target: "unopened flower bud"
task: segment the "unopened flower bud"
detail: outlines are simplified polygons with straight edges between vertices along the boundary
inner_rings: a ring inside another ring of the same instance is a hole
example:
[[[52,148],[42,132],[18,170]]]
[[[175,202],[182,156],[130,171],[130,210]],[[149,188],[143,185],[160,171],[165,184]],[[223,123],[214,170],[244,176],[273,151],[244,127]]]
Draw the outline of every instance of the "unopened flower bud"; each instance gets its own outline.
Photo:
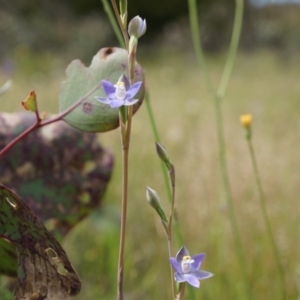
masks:
[[[167,222],[167,219],[165,214],[160,204],[160,200],[158,195],[156,191],[148,187],[146,189],[146,197],[147,201],[156,211],[160,217],[163,222]]]
[[[160,159],[164,161],[165,162],[169,160],[167,152],[165,147],[162,145],[156,142],[155,143],[156,147],[156,151]]]
[[[155,145],[156,143],[156,151],[159,157],[165,164],[168,169],[169,170],[170,170],[174,167],[173,166],[168,156],[168,154],[165,147],[162,145],[156,142]]]
[[[157,192],[149,187],[146,187],[146,198],[149,204],[155,209],[158,209],[156,208],[160,207],[160,200],[158,195]]]
[[[139,38],[143,35],[145,34],[147,26],[146,27],[146,22],[145,18],[144,20],[138,16],[135,16],[129,23],[128,28],[128,32],[130,37],[133,36],[138,39]]]

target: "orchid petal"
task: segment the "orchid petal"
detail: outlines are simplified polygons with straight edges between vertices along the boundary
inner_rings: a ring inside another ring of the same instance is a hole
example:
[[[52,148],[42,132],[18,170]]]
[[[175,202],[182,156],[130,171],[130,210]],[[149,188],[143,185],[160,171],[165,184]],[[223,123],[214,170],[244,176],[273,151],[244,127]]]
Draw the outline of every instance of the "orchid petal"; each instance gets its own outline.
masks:
[[[109,98],[105,97],[95,97],[93,98],[105,104],[110,104],[111,100]]]
[[[184,256],[189,256],[189,251],[183,246],[178,252],[176,255],[176,259],[178,264],[181,265],[181,262]]]
[[[124,83],[126,91],[130,89],[130,83],[126,75],[124,74],[120,77],[119,81],[122,81]]]
[[[137,82],[132,85],[126,92],[126,96],[125,98],[126,100],[131,99],[138,93],[142,84],[141,80],[140,82]]]
[[[124,103],[125,106],[129,106],[133,105],[139,101],[139,99],[128,99],[130,100],[125,100]]]
[[[102,80],[101,82],[102,86],[103,89],[106,94],[109,98],[113,98],[116,96],[114,96],[116,89],[114,85],[110,82],[106,80]]]
[[[185,278],[185,274],[176,272],[175,274],[174,272],[174,279],[178,282],[183,282],[187,281],[186,276]]]
[[[191,285],[197,288],[201,287],[200,286],[200,281],[196,278],[198,277],[196,277],[191,274],[184,274],[184,278],[185,277],[187,282]]]
[[[200,270],[198,270],[192,273],[192,275],[193,275],[199,280],[206,279],[211,277],[215,275],[212,273]]]
[[[194,260],[194,261],[191,265],[193,270],[198,270],[200,267],[205,257],[205,254],[203,253],[201,254],[199,254],[192,256],[192,260]]]
[[[181,267],[180,264],[178,264],[177,260],[173,257],[172,256],[169,260],[172,266],[176,271],[178,273],[182,273]]]
[[[111,108],[118,108],[122,106],[123,104],[124,106],[124,101],[120,100],[110,100],[109,105],[110,103]]]

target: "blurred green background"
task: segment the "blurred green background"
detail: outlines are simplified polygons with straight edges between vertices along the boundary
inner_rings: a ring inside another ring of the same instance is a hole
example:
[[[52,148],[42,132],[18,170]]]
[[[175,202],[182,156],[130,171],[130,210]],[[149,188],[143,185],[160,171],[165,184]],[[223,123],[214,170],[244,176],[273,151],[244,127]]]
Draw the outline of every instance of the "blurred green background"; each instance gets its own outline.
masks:
[[[247,274],[256,299],[281,299],[276,265],[264,225],[243,128],[239,125],[239,115],[250,112],[254,116],[253,141],[267,199],[268,211],[285,273],[288,299],[298,299],[300,283],[299,175],[300,163],[299,147],[300,111],[300,7],[296,5],[254,7],[246,3],[240,49],[223,107],[228,163],[235,207],[246,257]],[[141,1],[129,1],[130,16],[137,14],[147,19],[149,32],[140,40],[138,58],[145,70],[146,81],[162,140],[177,170],[177,211],[186,246],[192,254],[202,252],[207,254],[203,269],[215,273],[214,278],[202,282],[200,291],[196,291],[197,299],[245,299],[234,247],[227,208],[220,179],[213,107],[205,86],[201,70],[197,67],[190,36],[186,2],[178,0],[178,5],[167,0],[159,0],[150,5]],[[1,98],[1,111],[12,112],[22,110],[21,103],[32,88],[36,91],[41,112],[57,113],[60,84],[65,78],[64,70],[71,60],[78,58],[89,64],[93,55],[102,47],[118,45],[99,1],[1,1],[0,8],[0,84],[11,78],[14,86]],[[163,207],[168,211],[168,203],[159,161],[155,153],[154,141],[145,104],[134,117],[130,160],[130,179],[125,276],[125,299],[171,299],[166,241],[159,219],[147,204],[145,198],[145,187],[149,186],[157,191],[161,197]],[[116,130],[99,135],[100,142],[114,153],[116,163],[113,176],[102,207],[79,225],[67,236],[63,244],[83,283],[82,292],[76,299],[115,299],[121,183],[120,133]],[[200,30],[213,80],[217,87],[221,76],[231,32],[234,12],[234,1],[199,1]],[[5,289],[0,288],[0,299],[12,299]],[[174,253],[182,246],[174,244]]]

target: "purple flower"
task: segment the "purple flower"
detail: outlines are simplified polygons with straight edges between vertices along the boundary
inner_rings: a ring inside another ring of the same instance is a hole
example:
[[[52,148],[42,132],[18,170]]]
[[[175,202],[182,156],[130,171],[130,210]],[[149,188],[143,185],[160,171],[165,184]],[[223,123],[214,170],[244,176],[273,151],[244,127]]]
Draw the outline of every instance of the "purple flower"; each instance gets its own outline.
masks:
[[[133,105],[139,101],[139,99],[133,99],[139,91],[142,85],[142,81],[134,83],[131,87],[127,77],[123,74],[115,85],[107,80],[101,80],[102,87],[107,97],[93,97],[97,100],[103,103],[108,104],[113,108],[118,108],[123,105],[128,106]]]
[[[200,280],[209,278],[213,276],[213,274],[209,272],[198,270],[204,260],[205,254],[198,254],[191,257],[188,250],[184,246],[177,252],[176,258],[172,257],[170,258],[170,262],[175,271],[174,276],[175,281],[180,282],[187,282],[194,287],[199,288],[200,286]]]

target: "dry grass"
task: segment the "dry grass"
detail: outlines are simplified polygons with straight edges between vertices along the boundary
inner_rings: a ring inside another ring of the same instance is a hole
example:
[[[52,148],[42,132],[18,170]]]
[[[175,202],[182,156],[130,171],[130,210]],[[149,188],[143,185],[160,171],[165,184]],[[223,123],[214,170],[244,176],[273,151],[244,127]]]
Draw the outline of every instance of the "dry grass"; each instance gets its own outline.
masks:
[[[224,129],[226,134],[227,156],[234,203],[247,260],[249,278],[256,299],[281,299],[276,266],[263,222],[244,133],[238,121],[240,113],[250,113],[254,114],[253,141],[267,199],[268,211],[285,271],[289,299],[295,299],[298,294],[295,279],[300,266],[299,255],[299,210],[298,206],[300,189],[298,174],[300,168],[299,141],[300,113],[299,58],[294,57],[286,61],[271,52],[263,52],[239,55],[224,103]],[[216,274],[214,278],[204,281],[196,299],[245,299],[241,283],[225,199],[223,195],[218,166],[218,147],[216,139],[214,113],[211,100],[207,93],[201,73],[198,69],[192,54],[188,54],[166,55],[149,59],[140,59],[146,70],[147,83],[162,142],[166,147],[177,171],[177,209],[185,244],[192,253],[206,252],[207,256],[203,268]],[[155,153],[154,143],[145,106],[134,117],[130,162],[130,192],[125,288],[128,299],[170,299],[169,268],[164,234],[154,212],[145,202],[145,187],[149,186],[157,190],[161,197],[163,205],[168,211],[168,203],[158,160]],[[65,244],[71,259],[77,267],[83,282],[83,290],[78,299],[115,299],[115,273],[118,243],[118,212],[120,199],[120,150],[119,131],[101,134],[99,140],[115,154],[116,166],[106,199],[102,215],[97,213],[79,226],[69,237]],[[22,108],[17,104],[23,99],[31,88],[35,88],[41,103],[41,107],[55,112],[57,105],[55,101],[63,75],[61,68],[55,67],[56,72],[40,71],[44,77],[21,73],[16,76],[14,89],[1,99],[5,110],[14,111]],[[217,84],[221,76],[223,56],[209,58],[213,81]],[[174,245],[175,252],[181,245]]]

